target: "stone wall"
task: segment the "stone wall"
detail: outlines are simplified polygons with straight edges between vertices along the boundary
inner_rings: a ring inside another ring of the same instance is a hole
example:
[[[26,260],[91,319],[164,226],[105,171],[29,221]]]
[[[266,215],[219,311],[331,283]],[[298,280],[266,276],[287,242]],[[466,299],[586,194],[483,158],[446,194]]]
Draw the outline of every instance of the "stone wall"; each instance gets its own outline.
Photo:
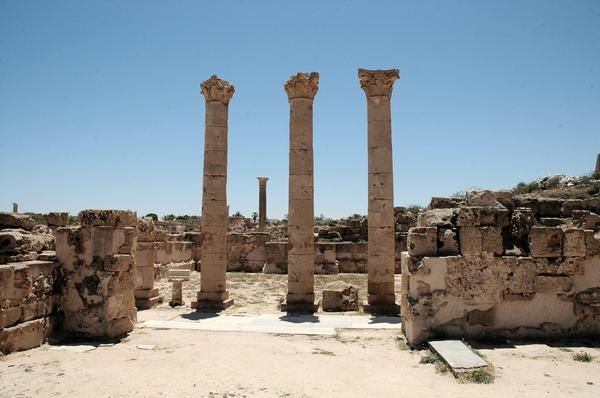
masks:
[[[28,215],[0,213],[0,352],[7,354],[11,352],[40,346],[52,332],[54,325],[54,317],[56,304],[54,295],[56,275],[56,268],[54,248],[54,238],[46,225],[36,224],[35,220]]]
[[[600,336],[600,216],[600,198],[585,200],[569,200],[515,196],[505,192],[476,191],[468,193],[466,199],[433,198],[428,211],[419,215],[417,227],[410,229],[408,236],[408,252],[402,254],[402,291],[401,308],[404,332],[410,344],[418,344],[430,338],[451,336],[481,338]]]
[[[137,219],[135,213],[126,211],[106,210],[86,210],[79,214],[80,226],[58,228],[56,240],[57,259],[60,264],[59,272],[60,288],[57,299],[60,306],[62,316],[61,329],[70,335],[98,338],[109,338],[121,336],[132,330],[137,318],[134,293],[135,287],[135,271],[136,229]]]

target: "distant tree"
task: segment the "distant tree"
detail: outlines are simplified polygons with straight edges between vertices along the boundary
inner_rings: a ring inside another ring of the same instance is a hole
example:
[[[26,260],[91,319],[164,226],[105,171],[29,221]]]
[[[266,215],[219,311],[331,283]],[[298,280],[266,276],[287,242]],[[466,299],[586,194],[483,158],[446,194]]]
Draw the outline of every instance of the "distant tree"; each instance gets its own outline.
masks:
[[[258,217],[258,213],[257,212],[253,212],[252,215],[253,222],[256,223]]]
[[[176,219],[174,218],[176,218],[174,214],[167,214],[169,215],[164,215],[162,218],[163,221],[172,221]]]
[[[154,221],[158,221],[158,215],[154,213],[149,213],[144,217],[149,218],[150,218]]]

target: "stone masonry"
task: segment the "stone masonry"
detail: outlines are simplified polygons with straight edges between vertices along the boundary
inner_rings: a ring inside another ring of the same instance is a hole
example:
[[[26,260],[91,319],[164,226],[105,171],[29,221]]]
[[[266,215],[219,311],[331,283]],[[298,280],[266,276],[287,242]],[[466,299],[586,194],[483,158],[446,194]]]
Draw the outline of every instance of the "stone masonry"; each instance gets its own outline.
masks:
[[[201,288],[197,295],[197,301],[192,303],[192,307],[199,310],[224,310],[233,304],[233,300],[229,296],[226,284],[227,254],[227,233],[228,211],[226,194],[227,176],[228,120],[228,106],[235,90],[232,84],[213,75],[201,84],[201,91],[205,98],[205,135],[203,188],[201,230],[202,234],[201,251]]]
[[[289,196],[288,229],[289,240],[288,255],[288,291],[285,301],[281,306],[281,311],[306,312],[311,313],[317,310],[318,306],[315,302],[314,287],[314,270],[315,266],[314,237],[313,157],[313,101],[318,89],[319,75],[315,72],[309,73],[297,73],[287,80],[284,87],[289,99],[290,109],[289,138]]]
[[[393,199],[393,183],[391,117],[390,101],[394,82],[400,77],[398,69],[388,70],[371,70],[359,69],[358,74],[361,86],[367,96],[368,116],[368,252],[368,299],[364,306],[365,312],[380,313],[398,313],[399,309],[396,303],[394,284],[395,256],[395,223]]]
[[[151,308],[159,302],[159,294],[158,289],[154,287],[154,269],[156,252],[154,238],[154,225],[152,220],[141,220],[138,224],[137,244],[135,252],[136,268],[136,278],[135,301],[137,309],[147,309]]]
[[[91,338],[111,338],[121,336],[133,330],[137,317],[135,302],[135,273],[136,227],[137,221],[136,214],[128,211],[106,210],[86,210],[79,213],[80,226],[62,227],[57,230],[56,243],[56,254],[60,269],[59,303],[63,314],[62,330],[70,335]]]

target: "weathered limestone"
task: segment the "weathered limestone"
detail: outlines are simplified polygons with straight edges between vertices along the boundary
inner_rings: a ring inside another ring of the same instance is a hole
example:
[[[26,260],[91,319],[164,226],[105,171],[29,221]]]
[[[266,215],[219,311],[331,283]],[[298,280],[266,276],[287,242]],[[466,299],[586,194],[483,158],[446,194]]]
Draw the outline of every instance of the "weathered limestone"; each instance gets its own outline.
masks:
[[[259,230],[263,231],[265,229],[266,225],[267,199],[266,188],[268,177],[257,177],[259,184]]]
[[[600,232],[600,224],[596,222],[597,215],[590,210],[578,210],[584,207],[596,208],[594,198],[578,202],[554,198],[509,197],[509,195],[496,196],[497,204],[489,194],[469,193],[467,202],[458,203],[454,211],[457,217],[441,217],[441,213],[421,214],[420,227],[410,229],[408,252],[401,255],[402,275],[401,304],[404,332],[410,345],[419,344],[428,339],[444,337],[497,338],[559,338],[583,336],[592,338],[600,336]],[[447,231],[457,232],[461,244],[447,252],[441,249],[446,247]],[[438,228],[437,243],[433,231]],[[556,217],[560,215],[570,214],[569,218]]]
[[[319,73],[311,73],[297,73],[287,80],[284,87],[289,99],[290,109],[289,138],[290,142],[289,153],[289,201],[288,224],[289,243],[288,252],[288,292],[285,300],[281,306],[281,311],[306,312],[312,313],[318,309],[318,302],[315,303],[314,286],[314,271],[315,263],[314,240],[313,154],[313,101],[318,89]]]
[[[13,211],[11,212],[15,213],[18,213],[18,203],[14,202],[13,203]]]
[[[342,281],[334,281],[326,284],[323,289],[323,311],[335,312],[352,311],[357,311],[359,307],[358,300],[358,288],[352,285]]]
[[[368,298],[364,308],[366,312],[372,312],[399,313],[399,308],[396,302],[394,282],[395,257],[394,226],[393,185],[391,119],[390,101],[394,82],[400,77],[398,69],[386,70],[371,70],[359,69],[358,74],[361,86],[367,96],[368,116],[368,193],[369,197],[368,208]]]
[[[595,173],[596,175],[600,175],[600,152],[597,156],[595,168]]]
[[[157,288],[154,288],[155,245],[153,237],[154,225],[152,220],[143,220],[138,225],[138,238],[135,252],[136,268],[136,278],[135,301],[137,309],[147,309],[151,308],[159,302],[159,293]]]
[[[137,241],[137,218],[134,212],[111,210],[86,210],[79,213],[79,222],[83,225],[74,227],[62,227],[57,230],[56,243],[56,254],[60,267],[60,291],[58,300],[63,313],[62,329],[71,335],[95,338],[110,338],[124,335],[132,330],[137,319],[137,313],[135,305],[135,253]]]
[[[233,304],[233,300],[229,296],[226,284],[227,254],[227,233],[228,211],[226,194],[227,174],[227,165],[228,105],[235,91],[234,86],[214,75],[201,84],[201,91],[205,98],[206,103],[205,116],[205,138],[203,191],[201,229],[202,233],[201,260],[201,288],[197,295],[197,301],[192,302],[192,307],[199,310],[224,310]]]

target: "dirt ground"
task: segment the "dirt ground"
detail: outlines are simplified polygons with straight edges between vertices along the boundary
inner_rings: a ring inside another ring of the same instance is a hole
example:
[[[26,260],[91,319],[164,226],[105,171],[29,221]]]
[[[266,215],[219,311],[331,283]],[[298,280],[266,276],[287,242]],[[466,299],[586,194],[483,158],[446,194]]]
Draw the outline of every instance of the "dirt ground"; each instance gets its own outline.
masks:
[[[279,312],[278,305],[285,296],[287,289],[287,275],[282,275],[254,273],[227,272],[228,288],[230,292],[230,297],[234,298],[234,305],[225,311],[225,313],[263,314]],[[366,299],[367,287],[367,274],[339,274],[337,275],[315,275],[315,292],[316,298],[322,298],[323,286],[329,282],[340,280],[350,283],[358,287],[360,303]],[[200,289],[200,273],[191,271],[191,281],[183,283],[183,297],[187,307],[190,307],[192,301],[195,301],[197,293]],[[164,302],[161,306],[167,307],[171,296],[171,283],[165,278],[156,282],[155,286],[159,288],[160,294],[164,298]],[[396,293],[399,298],[400,288],[400,275],[396,275]]]
[[[448,373],[439,373],[433,364],[420,363],[427,350],[409,350],[394,330],[340,330],[335,337],[137,328],[118,344],[97,345],[86,352],[76,352],[72,346],[67,349],[49,345],[0,357],[0,397],[232,397],[405,397],[420,396],[443,397],[534,397],[549,396],[600,397],[600,342],[571,341],[552,344],[507,344],[500,346],[473,346],[496,369],[494,384],[462,384]],[[232,296],[236,297],[236,305],[227,311],[234,313],[275,313],[277,301],[285,293],[285,276],[252,274],[230,274]],[[139,320],[172,318],[186,309],[171,309],[163,303],[160,307],[138,313]],[[364,293],[366,275],[343,275],[339,276],[318,276],[316,284],[319,290],[325,280],[342,279],[356,283]],[[188,305],[197,290],[195,279],[185,288]],[[593,357],[591,362],[576,362],[572,355],[585,351]],[[159,284],[164,295],[169,284],[162,280]]]

